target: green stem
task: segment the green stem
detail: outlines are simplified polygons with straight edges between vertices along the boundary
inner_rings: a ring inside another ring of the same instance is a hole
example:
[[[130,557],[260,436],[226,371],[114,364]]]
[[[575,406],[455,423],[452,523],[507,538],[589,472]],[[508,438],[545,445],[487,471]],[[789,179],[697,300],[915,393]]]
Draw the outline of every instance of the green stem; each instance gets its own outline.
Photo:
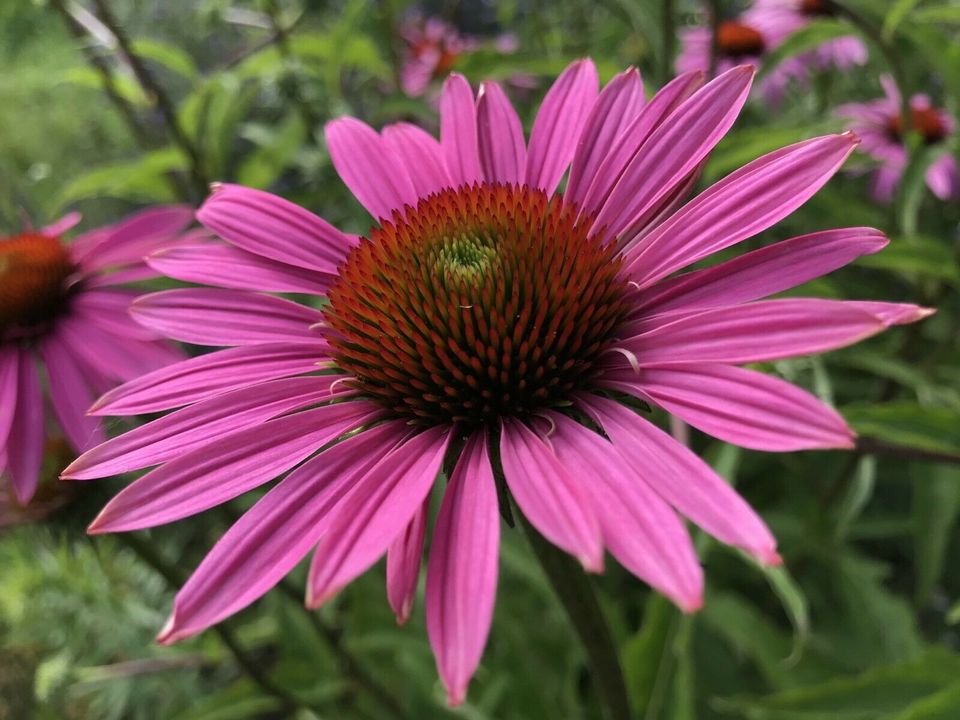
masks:
[[[571,557],[543,538],[522,514],[518,513],[527,538],[546,576],[568,615],[585,649],[591,668],[591,677],[607,720],[628,720],[632,717],[618,654],[590,581],[578,563]]]

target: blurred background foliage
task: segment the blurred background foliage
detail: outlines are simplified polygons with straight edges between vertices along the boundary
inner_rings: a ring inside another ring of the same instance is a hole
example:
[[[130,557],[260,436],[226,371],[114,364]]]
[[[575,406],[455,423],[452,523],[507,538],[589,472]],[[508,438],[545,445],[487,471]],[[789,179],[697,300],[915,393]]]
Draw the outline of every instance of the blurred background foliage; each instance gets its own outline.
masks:
[[[922,183],[927,155],[917,147],[896,200],[884,206],[869,199],[866,156],[859,155],[809,204],[748,246],[834,226],[873,225],[892,236],[889,248],[796,293],[907,301],[938,306],[936,317],[824,357],[776,363],[773,370],[838,406],[862,435],[858,451],[772,455],[738,450],[694,433],[690,442],[762,512],[779,538],[787,569],[762,571],[731,550],[697,539],[709,580],[706,607],[687,617],[613,563],[595,582],[621,654],[635,714],[645,719],[734,718],[764,720],[947,720],[960,718],[960,537],[960,327],[959,204],[937,200]],[[399,68],[407,48],[400,28],[416,17],[440,16],[477,41],[453,63],[474,82],[490,76],[505,81],[527,125],[551,78],[573,58],[592,55],[604,80],[631,63],[641,68],[650,92],[671,77],[679,27],[703,21],[703,6],[690,0],[520,0],[409,3],[398,0],[4,0],[0,5],[0,228],[16,229],[24,212],[41,223],[76,208],[91,227],[149,202],[201,201],[208,181],[227,180],[269,189],[318,212],[339,226],[363,233],[367,217],[335,176],[322,139],[323,122],[348,112],[376,125],[403,118],[436,128],[436,82],[419,98],[400,91]],[[54,480],[64,452],[52,443],[45,493],[28,513],[0,501],[0,719],[41,718],[443,718],[522,720],[601,717],[582,652],[520,532],[504,531],[498,604],[490,644],[464,707],[447,710],[419,614],[398,629],[385,600],[382,568],[367,574],[318,614],[300,608],[303,572],[216,630],[169,648],[153,643],[178,585],[251,497],[231,508],[130,537],[86,538],[83,528],[123,480],[60,487]],[[792,89],[776,110],[755,98],[704,169],[704,184],[777,146],[844,127],[831,110],[840,103],[880,96],[879,74],[892,72],[907,93],[921,92],[960,115],[960,4],[955,0],[840,0],[854,20],[818,20],[768,57],[763,71],[838,31],[861,34],[871,51],[866,67],[817,75],[808,90]],[[735,0],[715,0],[702,5],[735,11]]]

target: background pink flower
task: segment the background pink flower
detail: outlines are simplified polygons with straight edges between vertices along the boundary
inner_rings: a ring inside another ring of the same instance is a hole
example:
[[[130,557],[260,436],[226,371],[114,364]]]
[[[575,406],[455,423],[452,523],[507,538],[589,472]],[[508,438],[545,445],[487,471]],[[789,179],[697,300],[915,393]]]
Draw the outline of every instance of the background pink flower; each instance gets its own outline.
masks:
[[[306,210],[268,193],[232,185],[217,186],[197,217],[224,241],[179,246],[153,256],[151,266],[174,278],[210,286],[151,294],[137,301],[133,313],[145,326],[179,340],[228,348],[145,375],[107,394],[95,406],[98,416],[174,411],[86,453],[63,474],[70,479],[92,478],[157,466],[114,497],[89,528],[94,533],[148,528],[204,511],[286,474],[223,536],[178,594],[161,642],[189,637],[257,600],[312,551],[306,603],[317,608],[386,554],[388,600],[402,623],[411,612],[423,553],[429,497],[441,469],[449,478],[432,538],[426,584],[426,627],[451,704],[462,702],[487,640],[496,593],[499,537],[498,479],[533,528],[592,572],[602,571],[605,551],[689,613],[703,604],[703,574],[682,516],[767,564],[780,563],[774,538],[759,515],[705,462],[635,410],[643,402],[658,406],[715,437],[754,449],[852,448],[853,434],[838,414],[806,391],[741,365],[831,350],[928,314],[918,306],[800,298],[764,300],[884,247],[887,239],[869,227],[829,230],[786,240],[704,270],[675,274],[774,225],[819,191],[858,142],[850,133],[814,138],[760,157],[685,203],[704,160],[734,122],[750,91],[753,69],[737,66],[705,85],[702,72],[682,74],[647,101],[639,73],[625,70],[600,91],[594,63],[580,59],[563,72],[544,98],[528,138],[501,86],[485,81],[477,94],[461,75],[448,77],[440,101],[440,141],[416,126],[398,122],[378,132],[357,119],[341,117],[325,127],[330,156],[341,178],[374,221],[365,239],[346,234]],[[327,296],[322,310],[275,296],[274,292]]]
[[[861,137],[863,151],[879,162],[879,166],[873,175],[872,194],[878,201],[885,202],[892,200],[907,165],[908,157],[904,144],[901,95],[892,78],[884,75],[881,80],[885,97],[864,103],[848,103],[838,108],[836,113],[850,121],[848,126]],[[955,121],[949,113],[933,105],[928,95],[916,94],[910,100],[911,126],[922,138],[925,145],[932,146],[944,144],[955,133]],[[960,198],[960,172],[954,154],[947,150],[929,166],[925,177],[927,186],[941,200]]]
[[[174,240],[192,218],[188,207],[172,206],[144,211],[118,224],[82,234],[66,244],[59,237],[80,219],[76,214],[40,231],[29,230],[13,237],[0,238],[0,471],[7,475],[18,502],[27,503],[36,491],[46,435],[45,393],[49,398],[57,421],[75,452],[83,451],[106,439],[100,421],[85,414],[95,397],[119,383],[183,358],[180,354],[157,333],[135,323],[126,312],[136,292],[117,286],[157,275],[143,263],[143,256]]]

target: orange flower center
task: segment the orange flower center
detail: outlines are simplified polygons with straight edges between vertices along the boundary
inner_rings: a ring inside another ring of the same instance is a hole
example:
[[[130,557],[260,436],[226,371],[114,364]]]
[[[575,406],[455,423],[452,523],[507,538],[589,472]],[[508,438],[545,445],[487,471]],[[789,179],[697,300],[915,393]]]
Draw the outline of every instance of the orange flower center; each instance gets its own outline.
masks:
[[[592,220],[577,218],[577,208],[528,187],[486,184],[442,190],[378,226],[349,255],[332,290],[325,312],[328,336],[338,367],[352,374],[356,389],[417,424],[436,424],[456,421],[471,424],[491,423],[504,416],[522,416],[567,403],[571,392],[590,382],[595,362],[626,315],[626,283],[619,275],[621,262],[614,246],[591,235]]]
[[[31,334],[54,318],[62,309],[68,293],[66,282],[75,269],[66,250],[56,238],[31,232],[0,240],[0,340],[12,335]]]
[[[764,52],[765,44],[763,37],[759,31],[748,25],[737,21],[724,21],[717,26],[716,39],[718,52],[724,56],[732,58],[740,58],[760,55]]]
[[[447,75],[455,66],[461,53],[451,51],[443,41],[439,42],[432,40],[425,39],[411,45],[411,52],[414,58],[419,59],[428,52],[435,51],[439,54],[433,73],[434,78]]]
[[[927,108],[923,109],[911,109],[911,128],[920,134],[927,145],[934,144],[945,139],[948,133],[946,125],[940,112],[934,108]],[[898,114],[891,117],[888,123],[888,130],[891,136],[898,141],[902,139],[903,129],[902,115]]]

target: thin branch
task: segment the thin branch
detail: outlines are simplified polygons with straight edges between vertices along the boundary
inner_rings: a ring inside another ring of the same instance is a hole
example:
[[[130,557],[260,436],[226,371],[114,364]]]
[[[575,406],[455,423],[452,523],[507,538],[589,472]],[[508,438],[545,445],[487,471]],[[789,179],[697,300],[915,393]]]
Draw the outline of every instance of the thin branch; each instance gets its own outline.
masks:
[[[207,193],[208,181],[204,173],[201,155],[180,124],[175,105],[169,96],[134,50],[131,42],[114,15],[107,0],[93,0],[99,14],[99,18],[116,38],[119,51],[130,66],[136,78],[148,97],[152,98],[163,119],[171,139],[188,158],[190,166],[190,175],[196,190],[201,196]]]
[[[954,464],[960,464],[960,455],[948,452],[931,450],[901,445],[870,437],[860,437],[857,442],[857,450],[862,453],[906,459],[939,462]]]

